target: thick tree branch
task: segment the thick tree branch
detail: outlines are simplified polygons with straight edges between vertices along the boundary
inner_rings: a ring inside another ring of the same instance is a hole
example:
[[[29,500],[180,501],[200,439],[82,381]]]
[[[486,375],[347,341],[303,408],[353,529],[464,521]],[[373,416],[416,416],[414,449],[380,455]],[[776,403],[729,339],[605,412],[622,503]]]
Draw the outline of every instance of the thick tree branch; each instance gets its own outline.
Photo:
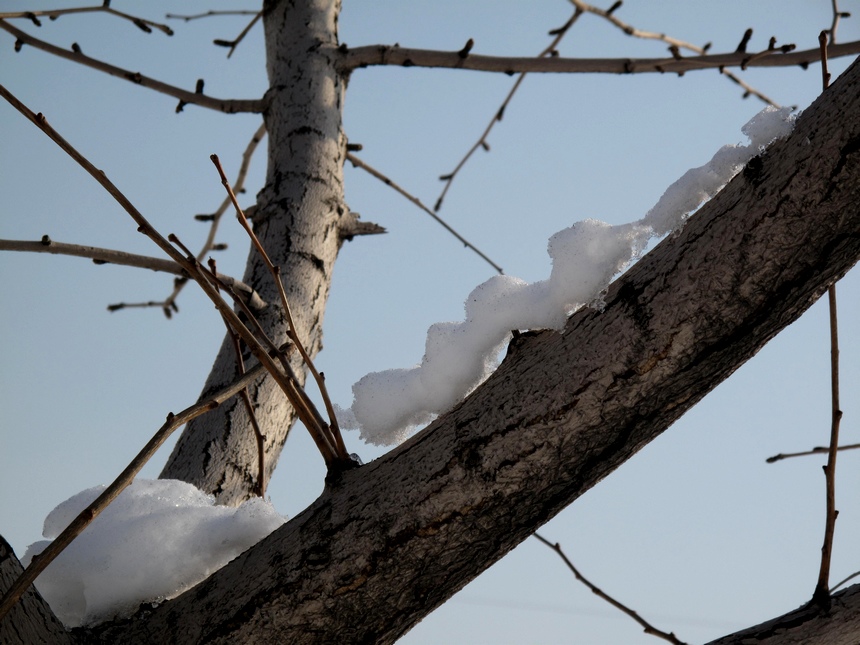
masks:
[[[716,69],[728,67],[783,67],[799,65],[804,67],[819,60],[820,53],[818,48],[797,52],[781,53],[779,49],[755,53],[739,52],[703,56],[650,59],[615,58],[611,59],[599,58],[588,59],[553,57],[501,57],[470,54],[464,58],[457,52],[403,48],[398,46],[374,45],[345,50],[340,66],[347,72],[364,67],[385,65],[464,69],[489,72],[500,72],[510,74],[528,72],[553,73],[609,73],[618,74],[641,73],[680,73],[705,69]],[[860,53],[860,40],[848,43],[828,46],[828,55],[831,59]]]
[[[364,467],[342,474],[311,507],[189,592],[127,621],[105,625],[86,635],[100,642],[236,643],[261,641],[298,643],[357,642],[390,643],[657,436],[799,316],[860,258],[860,120],[845,117],[860,112],[860,64],[856,64],[802,115],[792,136],[773,145],[693,217],[681,232],[665,240],[608,289],[604,311],[582,310],[571,317],[563,332],[529,332],[514,339],[499,370],[462,403],[394,451]]]
[[[248,100],[220,99],[176,87],[151,78],[95,59],[76,51],[63,49],[36,38],[18,29],[5,20],[0,19],[0,28],[15,36],[18,41],[59,57],[72,61],[133,83],[179,99],[182,103],[192,104],[227,113],[252,112],[262,112],[264,108],[264,101],[257,99]]]

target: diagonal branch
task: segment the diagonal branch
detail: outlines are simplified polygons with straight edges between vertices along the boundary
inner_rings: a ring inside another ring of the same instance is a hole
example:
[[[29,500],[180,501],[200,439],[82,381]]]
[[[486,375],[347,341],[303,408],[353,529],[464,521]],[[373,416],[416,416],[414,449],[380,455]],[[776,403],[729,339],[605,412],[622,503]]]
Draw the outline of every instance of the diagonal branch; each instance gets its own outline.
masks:
[[[15,36],[17,40],[16,47],[19,47],[18,43],[29,45],[51,54],[131,82],[136,84],[179,99],[182,103],[195,105],[227,113],[253,112],[258,113],[264,110],[264,101],[259,99],[244,100],[236,99],[220,99],[176,87],[151,78],[89,57],[77,51],[65,50],[38,39],[18,29],[5,20],[0,19],[0,28]]]
[[[434,219],[466,247],[471,249],[480,257],[493,267],[498,273],[503,274],[503,269],[463,237],[444,220],[420,201],[419,199],[401,187],[385,175],[351,153],[348,152],[346,157],[354,166],[362,169],[381,181],[403,196]]]
[[[476,151],[480,148],[489,150],[487,139],[495,124],[502,120],[504,112],[527,75],[523,71],[518,77],[509,91],[502,104],[478,140],[467,152],[456,166],[453,171],[439,178],[446,183],[434,206],[434,212],[439,210],[445,197],[458,173]],[[554,37],[550,44],[538,54],[538,58],[557,55],[556,47],[583,13],[578,7],[562,27],[549,31]],[[458,56],[465,57],[469,51],[462,50],[466,53],[458,52]]]
[[[44,16],[54,20],[63,15],[86,13],[106,13],[129,21],[146,33],[151,33],[153,28],[163,32],[169,36],[174,35],[173,29],[164,24],[155,22],[118,11],[108,6],[107,2],[100,6],[45,10],[38,10],[18,12],[0,12],[0,19],[15,18],[28,18],[37,26],[41,26],[38,17]]]
[[[653,635],[676,645],[687,645],[676,637],[674,633],[663,631],[653,626],[636,612],[600,589],[583,576],[563,551],[559,543],[553,543],[536,532],[533,536],[556,553],[562,560],[567,567],[574,575],[577,580],[581,582],[596,595],[629,616],[643,627],[646,634]]]
[[[643,73],[679,73],[724,67],[773,67],[806,66],[819,60],[820,54],[818,48],[784,53],[777,49],[755,53],[737,52],[701,56],[639,59],[627,58],[500,57],[470,54],[464,58],[457,52],[403,48],[396,45],[372,45],[342,51],[341,69],[347,73],[359,68],[388,65],[392,66],[462,69],[511,74],[527,72],[546,73],[605,73],[620,74]],[[827,57],[832,58],[860,54],[860,40],[848,43],[829,45]]]
[[[40,241],[29,241],[0,239],[0,251],[17,251],[54,254],[90,258],[97,264],[113,264],[153,270],[153,271],[170,273],[188,279],[188,274],[180,265],[172,260],[130,253],[112,249],[57,242],[45,235]],[[255,290],[241,281],[226,275],[218,274],[218,279],[229,286],[239,294],[252,311],[260,312],[267,304]]]

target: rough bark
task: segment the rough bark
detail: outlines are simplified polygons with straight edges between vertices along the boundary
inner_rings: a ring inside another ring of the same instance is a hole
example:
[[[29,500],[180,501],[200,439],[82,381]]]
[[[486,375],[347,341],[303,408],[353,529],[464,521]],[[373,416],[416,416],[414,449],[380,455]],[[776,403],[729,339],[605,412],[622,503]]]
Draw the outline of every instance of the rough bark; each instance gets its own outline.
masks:
[[[7,617],[0,621],[0,642],[4,645],[34,645],[38,644],[67,645],[77,642],[53,613],[48,605],[32,586],[23,596]],[[0,595],[6,592],[23,570],[10,545],[0,535]]]
[[[855,585],[834,595],[828,608],[823,608],[816,605],[806,605],[775,619],[713,641],[709,645],[856,645],[860,639],[860,585]]]
[[[397,449],[369,465],[343,474],[306,511],[186,594],[124,622],[104,626],[88,636],[105,642],[248,643],[392,642],[664,430],[796,318],[860,258],[860,118],[860,64],[856,64],[802,115],[793,134],[756,159],[675,235],[665,240],[609,289],[604,311],[584,310],[572,316],[563,332],[528,332],[513,341],[499,370],[461,404]],[[827,614],[821,615],[820,629],[827,630]]]
[[[321,349],[323,317],[334,265],[342,241],[341,226],[347,231],[356,223],[344,204],[343,187],[344,138],[341,122],[344,80],[335,68],[340,0],[272,1],[264,3],[264,24],[269,82],[264,116],[268,133],[268,164],[266,185],[258,195],[253,228],[275,264],[280,266],[296,327],[311,357]],[[238,504],[251,496],[257,477],[257,448],[245,408],[238,399],[187,425],[160,477],[181,479],[215,495],[222,504]],[[295,415],[273,379],[262,377],[250,390],[252,402],[266,440],[267,481],[276,464]],[[234,380],[236,361],[231,342],[225,337],[203,391],[202,398]],[[251,250],[243,281],[255,288],[267,303],[280,302],[269,273],[257,254]],[[285,323],[280,309],[273,304],[262,316],[263,327],[278,346],[287,340]],[[305,373],[296,355],[293,368],[302,379]]]

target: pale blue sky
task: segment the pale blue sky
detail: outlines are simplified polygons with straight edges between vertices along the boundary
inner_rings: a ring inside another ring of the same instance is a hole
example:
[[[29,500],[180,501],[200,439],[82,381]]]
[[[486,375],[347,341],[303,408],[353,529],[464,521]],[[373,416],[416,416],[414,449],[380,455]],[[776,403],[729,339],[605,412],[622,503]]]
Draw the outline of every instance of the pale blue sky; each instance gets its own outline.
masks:
[[[766,456],[824,444],[830,427],[826,306],[821,302],[658,439],[542,529],[594,582],[685,641],[703,641],[797,607],[813,592],[823,526],[823,458],[807,458],[766,465]],[[0,433],[0,531],[19,553],[40,537],[42,519],[55,505],[79,490],[112,480],[161,423],[166,413],[186,407],[198,394],[222,334],[222,323],[201,296],[187,288],[171,322],[156,309],[106,313],[109,302],[159,300],[170,292],[171,278],[128,268],[94,266],[84,259],[0,254]],[[714,71],[675,76],[530,76],[490,137],[491,152],[476,155],[457,179],[440,213],[511,274],[532,281],[548,275],[547,237],[578,220],[593,217],[616,223],[638,219],[686,169],[705,163],[722,144],[745,141],[739,129],[762,106]],[[191,216],[215,209],[223,193],[207,156],[215,151],[233,177],[242,151],[260,119],[252,115],[227,116],[192,106],[174,115],[175,100],[27,48],[15,55],[11,36],[0,31],[0,82],[48,120],[113,180],[156,226],[195,247],[206,232]],[[493,271],[409,203],[360,171],[346,168],[347,200],[353,210],[389,229],[389,234],[347,243],[337,264],[319,363],[336,402],[351,403],[350,385],[368,371],[409,366],[420,360],[427,326],[437,321],[461,319],[463,298]],[[350,140],[365,145],[361,157],[432,205],[442,187],[437,177],[450,171],[483,130],[513,82],[510,77],[461,71],[381,68],[355,71],[346,98],[345,125]],[[530,539],[409,633],[402,643],[651,643],[654,639],[577,583],[547,548]],[[84,243],[149,254],[157,253],[116,204],[45,137],[4,103],[0,107],[0,237]],[[85,53],[190,89],[201,76],[214,97],[256,98],[266,89],[259,27],[229,60],[210,40],[234,37],[246,23],[243,17],[172,23],[177,35],[145,34],[128,24],[103,16],[68,16],[37,29],[21,20],[19,27],[62,47],[78,41]],[[547,31],[564,23],[573,10],[565,1],[344,1],[340,36],[349,46],[380,43],[455,50],[473,37],[477,54],[532,55],[547,45]],[[756,30],[749,49],[764,48],[770,35],[804,49],[816,46],[818,32],[831,24],[829,0],[688,1],[628,2],[616,15],[638,27],[731,52],[748,26]],[[323,467],[303,429],[295,429],[268,493],[280,511],[294,516],[322,490]],[[839,284],[842,337],[844,439],[857,443],[860,412],[860,279],[856,271]],[[860,568],[859,455],[845,452],[840,460],[834,582]],[[559,47],[563,56],[661,56],[664,45],[630,39],[593,16],[584,16]],[[749,70],[743,77],[781,104],[807,106],[821,89],[818,69]],[[228,222],[221,236],[232,248],[217,257],[221,271],[240,275],[248,243]],[[211,2],[146,2],[146,17],[160,20],[166,11],[203,11]],[[265,161],[261,150],[252,166],[247,203],[261,186]],[[841,22],[840,41],[860,39],[860,17]],[[349,435],[347,441],[366,461],[380,454]],[[144,474],[155,476],[169,453],[166,447]],[[113,7],[137,12],[142,4],[114,1]],[[7,1],[5,9],[35,5]],[[833,61],[835,73],[848,61]]]

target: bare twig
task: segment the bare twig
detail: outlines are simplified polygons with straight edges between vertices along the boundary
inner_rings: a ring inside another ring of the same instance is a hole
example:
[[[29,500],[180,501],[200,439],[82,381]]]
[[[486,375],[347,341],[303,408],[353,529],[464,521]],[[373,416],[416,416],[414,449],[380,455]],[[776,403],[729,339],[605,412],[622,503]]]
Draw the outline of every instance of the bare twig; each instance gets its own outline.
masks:
[[[253,27],[262,17],[262,12],[258,12],[234,40],[228,41],[229,40],[216,39],[212,42],[216,45],[230,48],[227,56],[228,60],[232,55],[237,47]]]
[[[403,48],[398,46],[373,45],[349,49],[341,54],[341,69],[346,72],[368,66],[408,66],[461,69],[512,74],[527,72],[544,73],[600,73],[621,74],[644,73],[682,73],[724,67],[779,67],[806,66],[819,60],[819,48],[783,53],[779,49],[766,51],[767,55],[733,52],[729,53],[677,58],[590,58],[586,59],[557,57],[500,57],[471,54],[464,60],[456,52]],[[860,54],[860,41],[828,46],[828,57],[833,58]]]
[[[440,177],[445,184],[432,210],[437,211],[441,208],[443,201],[455,178],[461,169],[479,148],[489,151],[488,136],[496,123],[501,121],[505,110],[525,78],[527,72],[521,72],[500,107],[478,140],[467,152],[456,166],[453,171]],[[565,24],[561,27],[550,32],[554,37],[550,44],[538,54],[538,59],[545,57],[552,57],[557,53],[556,48],[571,27],[578,19],[582,13],[578,7]],[[467,60],[468,56],[462,56],[462,51],[456,54],[463,61]],[[499,267],[491,262],[500,274],[502,271]],[[466,51],[467,55],[472,48],[470,45]]]
[[[774,463],[783,459],[820,454],[829,454],[830,450],[830,447],[819,446],[807,451],[805,451],[794,453],[780,453],[766,459],[766,463]],[[860,444],[849,444],[836,447],[838,451],[860,449]]]
[[[435,220],[442,226],[467,248],[471,249],[480,257],[493,267],[498,273],[503,274],[503,269],[461,235],[443,219],[425,205],[416,197],[401,187],[385,175],[351,153],[347,152],[346,158],[356,167],[360,168],[381,181],[403,196]]]
[[[239,392],[250,421],[256,439],[258,454],[258,475],[256,490],[257,496],[264,499],[266,488],[265,457],[265,435],[261,432],[258,421],[251,402],[247,386]],[[228,321],[222,317],[233,347],[236,358],[236,369],[238,379],[246,373],[239,337],[231,327]],[[208,264],[211,275],[217,277],[217,269],[215,260],[210,257]],[[220,288],[220,283],[216,277],[213,282],[216,288]]]
[[[586,579],[571,562],[563,551],[558,543],[553,543],[543,537],[539,534],[535,532],[534,537],[551,549],[559,556],[574,575],[576,579],[588,587],[592,592],[629,616],[642,626],[645,633],[656,636],[676,645],[687,645],[681,641],[672,633],[668,633],[658,629],[653,626],[644,619],[636,612],[607,594]]]
[[[5,20],[0,19],[0,28],[15,36],[18,41],[54,55],[86,66],[133,83],[176,98],[187,104],[192,104],[227,113],[250,112],[262,112],[264,108],[264,101],[257,99],[246,100],[232,99],[220,99],[176,87],[151,78],[95,59],[76,51],[63,49],[36,38],[18,29]]]
[[[833,283],[828,289],[828,293],[831,351],[831,387],[832,411],[830,441],[827,463],[824,468],[826,480],[826,512],[825,531],[819,575],[812,599],[816,604],[827,604],[830,598],[829,579],[835,523],[838,513],[835,504],[835,473],[840,423],[842,415],[839,398],[839,356],[836,287]],[[823,91],[829,88],[830,75],[827,66],[827,46],[828,38],[827,31],[822,31],[819,36]]]
[[[832,12],[832,20],[830,29],[828,30],[830,38],[829,39],[831,44],[836,42],[836,34],[839,23],[842,18],[849,18],[852,14],[849,12],[841,11],[839,7],[838,0],[831,0]]]
[[[236,211],[237,219],[246,232],[271,273],[280,296],[281,302],[288,326],[288,336],[299,351],[305,364],[311,373],[319,389],[329,416],[328,425],[323,421],[303,390],[300,390],[301,402],[312,415],[314,423],[309,419],[302,419],[315,439],[319,438],[321,444],[330,445],[333,449],[333,462],[327,462],[330,469],[339,462],[350,467],[353,463],[346,449],[323,378],[315,367],[313,361],[306,351],[296,329],[287,297],[280,276],[280,267],[274,265],[250,225],[247,218],[241,208],[217,156],[213,154],[210,158],[215,166]],[[297,407],[297,412],[301,414],[301,410]]]
[[[831,594],[843,585],[856,577],[860,576],[860,570],[848,576],[835,585],[829,590]]]
[[[196,257],[198,261],[202,263],[206,257],[215,247],[215,238],[223,215],[232,204],[229,196],[224,199],[219,207],[213,213],[196,215],[195,219],[206,222],[212,222],[206,239]],[[249,142],[242,156],[241,164],[234,184],[236,192],[241,192],[244,188],[251,160],[259,144],[266,135],[265,123],[261,123]],[[177,299],[188,280],[174,281],[174,289],[162,303],[154,303],[150,306],[160,306],[167,317],[171,318],[172,312],[178,311]],[[142,304],[136,306],[147,306]]]
[[[46,10],[37,10],[18,12],[0,12],[0,19],[25,18],[29,19],[38,26],[42,26],[36,18],[44,16],[53,21],[63,15],[96,12],[109,14],[129,21],[146,33],[151,33],[153,28],[158,30],[169,36],[175,35],[173,31],[169,26],[118,11],[104,4],[99,6]]]
[[[657,40],[666,43],[676,60],[682,60],[680,50],[690,51],[700,56],[707,54],[710,44],[700,47],[662,33],[652,32],[638,29],[614,16],[616,10],[620,7],[621,3],[617,1],[609,11],[588,4],[579,0],[569,0],[573,5],[582,11],[596,15],[605,19],[629,36],[641,39]],[[755,96],[766,103],[779,107],[774,101],[748,84],[739,77],[724,67],[720,67],[719,72],[743,88],[745,92],[743,97]]]
[[[0,621],[4,617],[43,570],[130,484],[143,467],[175,430],[191,420],[215,408],[245,388],[262,374],[265,369],[263,365],[257,365],[240,378],[218,392],[176,414],[168,413],[166,421],[139,453],[110,485],[59,534],[41,554],[37,555],[9,588],[0,601]]]
[[[193,20],[198,19],[216,16],[239,15],[255,15],[261,12],[254,10],[211,10],[204,13],[190,15],[169,13],[164,16],[168,19],[180,19],[186,22]]]
[[[146,269],[173,274],[179,276],[178,282],[185,284],[189,276],[179,264],[171,260],[129,253],[112,249],[56,242],[46,235],[39,241],[28,241],[0,239],[0,251],[18,251],[55,254],[88,258],[97,264],[112,264]],[[254,289],[239,280],[223,274],[217,274],[221,282],[230,286],[255,313],[258,313],[268,305]],[[136,303],[124,303],[108,306],[111,311],[132,307],[171,306],[171,301]]]

